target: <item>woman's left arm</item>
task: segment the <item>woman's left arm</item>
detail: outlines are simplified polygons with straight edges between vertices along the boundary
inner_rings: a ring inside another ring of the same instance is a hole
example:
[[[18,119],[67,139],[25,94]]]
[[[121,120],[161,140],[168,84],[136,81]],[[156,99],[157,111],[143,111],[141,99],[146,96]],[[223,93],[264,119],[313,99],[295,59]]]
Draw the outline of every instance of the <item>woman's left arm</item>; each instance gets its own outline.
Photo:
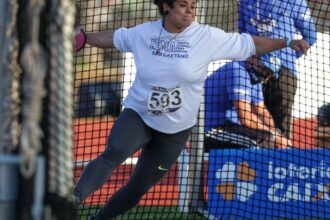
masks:
[[[267,38],[258,36],[253,36],[253,40],[256,48],[256,54],[259,55],[267,53],[287,47],[289,47],[294,50],[300,52],[304,53],[306,55],[308,50],[310,46],[306,41],[302,39],[300,40],[280,39]]]

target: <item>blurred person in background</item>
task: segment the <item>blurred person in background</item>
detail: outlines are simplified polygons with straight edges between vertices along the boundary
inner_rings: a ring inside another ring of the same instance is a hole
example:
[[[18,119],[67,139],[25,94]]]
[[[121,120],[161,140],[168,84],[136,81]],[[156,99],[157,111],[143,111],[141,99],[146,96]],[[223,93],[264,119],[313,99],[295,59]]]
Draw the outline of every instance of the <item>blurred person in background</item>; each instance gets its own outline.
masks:
[[[238,24],[240,33],[248,33],[254,36],[261,36],[273,38],[279,38],[294,39],[297,33],[301,34],[306,44],[310,46],[316,42],[316,28],[311,13],[305,0],[284,0],[280,1],[272,0],[242,0],[239,7],[239,20]],[[267,62],[279,69],[275,79],[264,84],[263,89],[266,106],[269,110],[274,119],[275,126],[280,129],[285,136],[290,139],[292,138],[292,110],[294,101],[294,97],[296,93],[299,74],[296,67],[296,61],[303,53],[295,51],[293,47],[287,47],[280,50],[269,53]],[[288,41],[288,46],[290,46],[290,41]]]
[[[272,117],[265,105],[262,90],[262,84],[274,79],[273,71],[263,63],[263,59],[259,59],[257,56],[253,56],[245,62],[229,62],[214,72],[207,79],[205,83],[205,128],[206,134],[213,134],[205,138],[205,143],[211,143],[216,146],[217,140],[217,132],[225,131],[255,140],[258,146],[268,148],[280,148],[285,149],[292,145],[290,141],[276,128]],[[221,137],[218,146],[220,146]]]

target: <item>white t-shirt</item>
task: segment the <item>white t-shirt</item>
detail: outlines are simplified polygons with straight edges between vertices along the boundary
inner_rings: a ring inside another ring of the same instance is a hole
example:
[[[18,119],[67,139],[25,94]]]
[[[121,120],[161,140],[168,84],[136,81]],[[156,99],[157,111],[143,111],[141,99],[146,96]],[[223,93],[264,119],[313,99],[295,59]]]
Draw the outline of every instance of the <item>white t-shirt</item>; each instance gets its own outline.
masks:
[[[135,64],[137,69],[136,77],[124,101],[125,108],[130,108],[136,111],[142,118],[147,125],[156,130],[165,133],[175,133],[190,128],[195,124],[203,90],[204,82],[207,76],[207,70],[209,62],[222,59],[237,60],[244,60],[257,52],[251,35],[245,34],[238,34],[226,33],[220,29],[196,23],[193,23],[181,33],[170,33],[162,28],[162,20],[152,22],[148,22],[131,28],[121,28],[115,31],[114,38],[114,44],[117,49],[123,52],[133,52]]]

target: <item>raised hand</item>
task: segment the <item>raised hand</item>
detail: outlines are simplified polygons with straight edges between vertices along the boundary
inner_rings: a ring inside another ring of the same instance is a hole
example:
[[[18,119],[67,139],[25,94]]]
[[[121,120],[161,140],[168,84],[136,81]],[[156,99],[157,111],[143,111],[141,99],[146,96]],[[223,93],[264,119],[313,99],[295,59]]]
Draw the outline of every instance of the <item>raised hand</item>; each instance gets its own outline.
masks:
[[[306,55],[308,50],[310,47],[310,45],[303,39],[299,40],[292,40],[289,46],[292,49],[298,52],[304,53]]]
[[[83,28],[79,27],[80,28],[76,28],[75,33],[75,51],[77,52],[84,48],[84,45],[85,47],[87,37],[85,31],[84,32]]]

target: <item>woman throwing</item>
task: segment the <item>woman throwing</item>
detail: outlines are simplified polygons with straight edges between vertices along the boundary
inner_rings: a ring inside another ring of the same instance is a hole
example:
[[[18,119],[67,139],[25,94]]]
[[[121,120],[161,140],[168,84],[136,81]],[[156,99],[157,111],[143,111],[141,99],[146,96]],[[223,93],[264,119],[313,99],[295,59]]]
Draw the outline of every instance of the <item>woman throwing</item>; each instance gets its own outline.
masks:
[[[126,185],[114,194],[103,208],[91,219],[110,219],[121,214],[135,206],[143,195],[160,180],[175,161],[182,150],[196,121],[198,110],[202,96],[204,81],[207,76],[207,70],[209,62],[222,59],[239,60],[244,60],[253,55],[266,53],[289,46],[293,49],[306,53],[309,47],[301,40],[277,39],[269,39],[261,37],[253,37],[247,34],[227,34],[223,30],[194,22],[196,10],[196,0],[154,0],[163,18],[153,22],[147,22],[128,29],[108,30],[95,33],[77,33],[78,49],[86,43],[99,48],[115,48],[122,52],[129,52],[133,53],[137,71],[136,78],[124,102],[124,108],[114,125],[109,136],[106,148],[102,154],[88,164],[81,176],[75,188],[76,203],[81,203],[84,199],[97,190],[107,181],[113,170],[140,148],[143,148],[135,169]]]

